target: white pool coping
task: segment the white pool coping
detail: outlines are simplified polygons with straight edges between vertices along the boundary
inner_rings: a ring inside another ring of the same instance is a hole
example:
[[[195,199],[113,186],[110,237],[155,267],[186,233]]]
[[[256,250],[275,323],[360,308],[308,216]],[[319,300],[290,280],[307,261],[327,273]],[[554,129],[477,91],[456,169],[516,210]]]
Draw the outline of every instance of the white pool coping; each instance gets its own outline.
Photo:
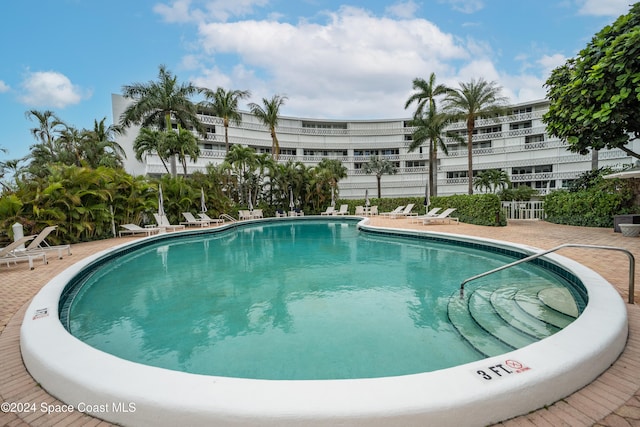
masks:
[[[569,259],[556,254],[546,255],[546,259],[562,265],[582,280],[588,292],[589,302],[582,315],[566,328],[546,339],[506,354],[455,367],[427,373],[373,379],[294,381],[254,380],[189,374],[130,362],[92,348],[69,334],[58,319],[58,301],[66,283],[85,266],[109,252],[130,245],[124,244],[83,259],[54,278],[35,296],[27,310],[21,329],[21,352],[28,371],[45,390],[73,408],[125,426],[312,426],[486,426],[551,404],[590,383],[616,360],[625,347],[628,331],[626,306],[618,292],[599,274]],[[363,220],[361,227],[406,234],[423,233],[491,244],[534,252],[539,249],[500,241],[441,233],[371,227]],[[483,379],[482,371],[492,379]]]

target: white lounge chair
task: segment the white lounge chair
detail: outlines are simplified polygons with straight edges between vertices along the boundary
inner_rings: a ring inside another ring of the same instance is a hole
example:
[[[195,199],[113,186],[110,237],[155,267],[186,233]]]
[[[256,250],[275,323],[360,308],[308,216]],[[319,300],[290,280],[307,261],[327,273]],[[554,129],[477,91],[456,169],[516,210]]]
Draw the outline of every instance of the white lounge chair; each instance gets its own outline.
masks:
[[[404,204],[403,206],[399,206],[392,211],[390,212],[383,212],[378,215],[382,216],[387,216],[399,214],[401,212],[402,212],[405,207]]]
[[[224,223],[224,219],[220,218],[213,218],[209,217],[206,213],[198,213],[199,218],[206,221],[209,221],[211,224]]]
[[[185,229],[185,225],[184,224],[180,224],[176,225],[171,224],[166,215],[160,215],[157,213],[153,213],[155,220],[156,218],[156,223],[158,227],[159,228],[171,231]]]
[[[333,215],[347,215],[349,214],[348,209],[348,204],[345,204],[341,205],[339,210],[337,211],[334,210]]]
[[[241,220],[246,220],[251,219],[251,214],[249,210],[239,210],[238,213],[238,219]]]
[[[321,215],[331,215],[335,212],[335,208],[331,206],[328,206],[324,212],[321,212]]]
[[[206,220],[195,218],[193,214],[190,212],[183,212],[182,214],[185,219],[185,221],[180,222],[181,225],[206,227],[210,225],[210,222]]]
[[[43,229],[31,242],[26,248],[24,252],[31,253],[35,253],[53,251],[58,251],[58,258],[62,259],[64,250],[68,255],[72,255],[71,254],[70,244],[60,245],[56,245],[52,246],[47,243],[46,239],[50,233],[54,231],[58,226],[48,226]]]
[[[33,260],[41,258],[44,264],[47,264],[46,254],[45,252],[27,253],[25,249],[21,249],[22,246],[31,241],[37,236],[35,234],[30,236],[26,236],[19,239],[0,249],[0,262],[6,263],[8,268],[10,263],[14,263],[25,261],[29,262],[29,267],[32,271],[34,267]]]
[[[264,217],[262,209],[254,209],[254,210],[250,212],[250,217],[253,219],[263,218]]]
[[[379,215],[378,210],[378,206],[376,205],[370,207],[369,214],[371,216],[375,216]]]
[[[428,212],[424,215],[415,216],[410,219],[410,223],[419,223],[423,221],[423,219],[433,217],[437,215],[437,213],[442,209],[440,208],[433,208]]]
[[[148,236],[155,234],[157,234],[162,230],[158,227],[141,227],[136,224],[122,224],[121,227],[125,229],[119,231],[119,236],[121,237],[126,234],[133,235],[140,234],[144,234]]]
[[[411,212],[415,204],[408,204],[405,208],[398,213],[391,213],[387,216],[391,219],[395,219],[403,217],[411,216],[415,216],[416,214]]]
[[[450,217],[451,213],[455,211],[455,208],[449,208],[444,211],[438,215],[432,217],[428,217],[423,219],[423,224],[426,225],[433,223],[442,222],[449,222],[454,221],[455,223],[459,223],[459,219]]]
[[[363,206],[356,206],[355,209],[354,215],[358,215],[362,216],[365,215],[365,211]]]

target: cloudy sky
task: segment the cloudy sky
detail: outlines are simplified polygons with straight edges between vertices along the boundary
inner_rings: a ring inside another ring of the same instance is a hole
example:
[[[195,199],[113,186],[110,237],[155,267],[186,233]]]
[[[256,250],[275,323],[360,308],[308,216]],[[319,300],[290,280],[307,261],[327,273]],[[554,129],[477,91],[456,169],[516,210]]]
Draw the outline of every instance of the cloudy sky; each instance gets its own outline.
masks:
[[[212,88],[251,90],[253,103],[277,94],[289,97],[281,112],[285,116],[352,119],[403,118],[412,114],[403,105],[412,92],[411,81],[416,77],[426,78],[434,71],[438,82],[456,87],[459,82],[479,78],[496,81],[513,104],[545,97],[544,83],[551,70],[577,54],[598,30],[629,11],[630,0],[342,0],[47,0],[38,2],[10,1],[3,4],[3,24],[0,28],[0,123],[2,130],[0,160],[24,157],[35,141],[28,130],[37,125],[25,117],[27,110],[52,110],[67,123],[78,128],[92,128],[95,119],[112,124],[111,93],[120,93],[123,85],[154,80],[162,63],[181,80]]]

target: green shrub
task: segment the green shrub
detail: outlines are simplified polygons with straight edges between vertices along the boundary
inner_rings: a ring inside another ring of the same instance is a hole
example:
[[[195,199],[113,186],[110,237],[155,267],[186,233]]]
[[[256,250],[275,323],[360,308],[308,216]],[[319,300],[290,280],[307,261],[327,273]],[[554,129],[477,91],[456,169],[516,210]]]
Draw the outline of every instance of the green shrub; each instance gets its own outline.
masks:
[[[442,197],[432,197],[430,207],[457,208],[452,216],[458,217],[461,222],[478,225],[493,226],[505,226],[507,222],[501,207],[501,202],[499,197],[494,194],[477,194],[473,195],[457,195]]]

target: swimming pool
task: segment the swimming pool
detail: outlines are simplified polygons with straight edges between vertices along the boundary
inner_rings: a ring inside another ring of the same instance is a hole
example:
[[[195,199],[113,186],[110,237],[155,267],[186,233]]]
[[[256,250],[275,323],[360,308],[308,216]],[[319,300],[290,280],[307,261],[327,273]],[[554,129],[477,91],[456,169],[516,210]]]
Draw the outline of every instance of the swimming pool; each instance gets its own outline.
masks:
[[[441,425],[482,425],[525,412],[556,400],[588,383],[614,360],[623,348],[626,335],[626,311],[618,294],[598,275],[562,257],[550,256],[548,263],[563,266],[584,283],[589,295],[589,303],[584,312],[573,324],[547,339],[512,352],[456,367],[428,373],[377,378],[312,381],[271,381],[188,374],[137,364],[107,355],[80,342],[67,334],[57,319],[55,311],[43,311],[56,306],[65,284],[49,284],[33,301],[23,325],[23,354],[29,371],[48,390],[68,402],[107,401],[136,402],[136,414],[110,413],[97,415],[110,420],[135,425],[180,422],[190,424],[216,422],[228,425],[331,425],[342,422],[348,425],[422,425],[429,422]],[[496,247],[500,250],[527,253],[532,249],[493,241],[481,241],[460,236],[378,229],[362,223],[361,228],[376,236],[381,233],[410,235],[414,239],[454,240],[459,244]],[[83,269],[75,266],[61,279],[66,283]],[[136,244],[155,245],[161,238],[140,239]],[[97,254],[90,262],[104,262],[105,254]],[[226,228],[239,232],[246,225],[231,225]],[[554,389],[550,390],[543,383],[554,379]],[[478,372],[484,372],[491,380],[480,377]],[[273,221],[265,221],[263,226],[268,226]]]

